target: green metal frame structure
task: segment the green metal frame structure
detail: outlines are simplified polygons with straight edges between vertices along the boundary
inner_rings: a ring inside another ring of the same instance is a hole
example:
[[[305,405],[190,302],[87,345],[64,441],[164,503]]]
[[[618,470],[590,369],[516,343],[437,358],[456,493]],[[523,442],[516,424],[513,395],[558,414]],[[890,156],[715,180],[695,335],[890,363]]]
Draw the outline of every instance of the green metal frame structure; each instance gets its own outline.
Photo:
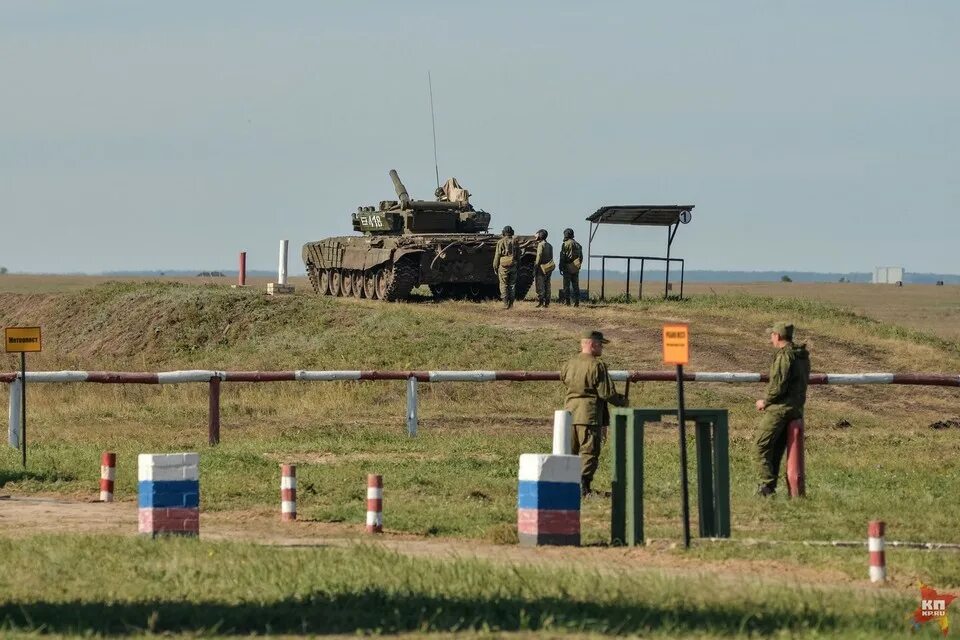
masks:
[[[633,546],[644,544],[643,457],[644,428],[647,422],[661,422],[665,416],[677,416],[677,409],[618,408],[611,410],[611,451],[613,460],[611,530],[611,544]],[[686,409],[686,420],[694,422],[697,475],[699,527],[699,537],[730,538],[730,500],[728,414],[726,409]]]

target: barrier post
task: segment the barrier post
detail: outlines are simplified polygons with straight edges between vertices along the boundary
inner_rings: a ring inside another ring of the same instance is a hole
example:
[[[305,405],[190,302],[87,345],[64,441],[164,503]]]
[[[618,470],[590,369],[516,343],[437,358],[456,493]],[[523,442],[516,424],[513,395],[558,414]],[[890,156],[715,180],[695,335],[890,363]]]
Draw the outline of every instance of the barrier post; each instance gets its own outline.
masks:
[[[116,454],[113,452],[103,452],[101,457],[100,494],[100,502],[113,502],[116,460]]]
[[[270,295],[283,294],[289,294],[294,292],[294,287],[288,284],[287,274],[288,256],[288,240],[281,240],[280,245],[278,263],[278,271],[277,282],[272,282],[267,284],[267,293]]]
[[[193,452],[169,454],[139,454],[138,460],[138,532],[155,537],[166,534],[199,536],[199,455]]]
[[[805,452],[804,423],[801,418],[790,422],[787,428],[787,443],[786,456],[787,470],[786,475],[789,497],[805,497]]]
[[[407,416],[406,414],[408,437],[416,437],[418,428],[418,379],[414,376],[410,376],[407,381]]]
[[[208,434],[208,442],[210,446],[214,446],[220,443],[220,379],[218,376],[210,377],[209,386]]]
[[[280,246],[278,264],[278,279],[277,283],[282,286],[286,286],[287,284],[288,247],[288,240],[280,240]]]
[[[18,376],[9,383],[8,428],[8,441],[10,447],[19,450],[20,446],[21,420],[21,388],[22,382]]]
[[[700,537],[730,537],[729,449],[727,415],[726,410],[691,410],[695,415],[695,444],[697,464],[699,531]]]
[[[869,521],[868,527],[869,576],[872,583],[883,582],[886,580],[885,545],[884,537],[885,533],[885,523],[882,521]]]
[[[633,410],[617,408],[611,412],[613,434],[611,448],[613,463],[613,470],[611,488],[612,503],[611,518],[611,544],[634,546],[644,544],[643,465],[643,447],[644,423]]]
[[[715,534],[713,525],[716,517],[714,484],[713,479],[714,474],[711,441],[711,423],[697,419],[695,426],[695,448],[698,497],[699,533],[700,537],[711,537]]]
[[[378,474],[368,474],[367,479],[367,500],[366,529],[367,533],[382,533],[382,486],[383,488],[382,476]]]
[[[239,255],[238,287],[242,287],[246,286],[246,252],[242,251]]]
[[[565,410],[557,410],[554,414],[552,453],[555,455],[571,455],[572,445],[572,412]]]
[[[281,464],[281,521],[287,522],[297,520],[296,505],[296,491],[297,487],[296,470],[296,464]]]

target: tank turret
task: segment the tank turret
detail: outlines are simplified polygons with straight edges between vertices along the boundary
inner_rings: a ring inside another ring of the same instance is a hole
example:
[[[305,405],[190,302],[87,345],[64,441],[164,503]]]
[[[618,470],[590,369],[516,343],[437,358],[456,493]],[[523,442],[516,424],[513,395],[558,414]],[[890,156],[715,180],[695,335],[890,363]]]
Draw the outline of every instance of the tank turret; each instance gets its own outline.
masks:
[[[388,171],[397,199],[380,201],[377,206],[360,206],[352,215],[352,228],[363,236],[331,238],[303,245],[303,258],[314,290],[323,295],[347,295],[391,301],[407,299],[415,286],[428,285],[435,298],[457,297],[481,300],[499,297],[497,276],[492,269],[492,260],[498,236],[489,234],[491,215],[470,205],[470,193],[452,177],[435,191],[435,200],[413,200],[395,169]],[[533,282],[535,242],[532,236],[517,236],[524,251],[520,261],[516,287],[517,299],[523,299]]]
[[[434,233],[485,233],[489,228],[490,214],[475,210],[468,200],[468,194],[457,200],[449,199],[443,188],[438,189],[438,199],[434,201],[412,200],[395,169],[389,172],[398,200],[381,200],[378,207],[359,207],[352,217],[353,229],[362,233],[388,235]],[[466,190],[461,189],[452,177],[447,183],[457,184],[456,188],[466,194]]]

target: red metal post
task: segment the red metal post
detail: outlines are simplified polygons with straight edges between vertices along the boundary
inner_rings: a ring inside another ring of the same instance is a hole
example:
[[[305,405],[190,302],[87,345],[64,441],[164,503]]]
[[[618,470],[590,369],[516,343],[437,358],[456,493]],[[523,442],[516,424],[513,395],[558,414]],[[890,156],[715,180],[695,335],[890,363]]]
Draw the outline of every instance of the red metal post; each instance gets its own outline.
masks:
[[[787,484],[790,497],[805,497],[805,466],[804,443],[804,424],[802,418],[789,422],[787,429],[787,449],[786,453],[787,471]]]
[[[209,384],[209,400],[208,423],[208,441],[211,446],[219,444],[220,440],[220,381],[219,377],[211,377]]]
[[[246,252],[242,251],[239,255],[239,264],[238,285],[242,287],[246,285]]]

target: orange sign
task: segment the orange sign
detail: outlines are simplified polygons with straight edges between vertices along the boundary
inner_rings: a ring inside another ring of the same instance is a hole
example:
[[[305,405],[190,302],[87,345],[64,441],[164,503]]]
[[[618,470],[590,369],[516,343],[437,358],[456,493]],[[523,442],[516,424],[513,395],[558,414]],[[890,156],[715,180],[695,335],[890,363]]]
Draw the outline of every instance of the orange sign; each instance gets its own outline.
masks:
[[[5,330],[5,348],[6,352],[41,352],[41,331],[40,327],[7,327]]]
[[[663,326],[663,360],[665,364],[682,365],[688,364],[689,360],[689,332],[688,325],[684,324],[668,324]]]

